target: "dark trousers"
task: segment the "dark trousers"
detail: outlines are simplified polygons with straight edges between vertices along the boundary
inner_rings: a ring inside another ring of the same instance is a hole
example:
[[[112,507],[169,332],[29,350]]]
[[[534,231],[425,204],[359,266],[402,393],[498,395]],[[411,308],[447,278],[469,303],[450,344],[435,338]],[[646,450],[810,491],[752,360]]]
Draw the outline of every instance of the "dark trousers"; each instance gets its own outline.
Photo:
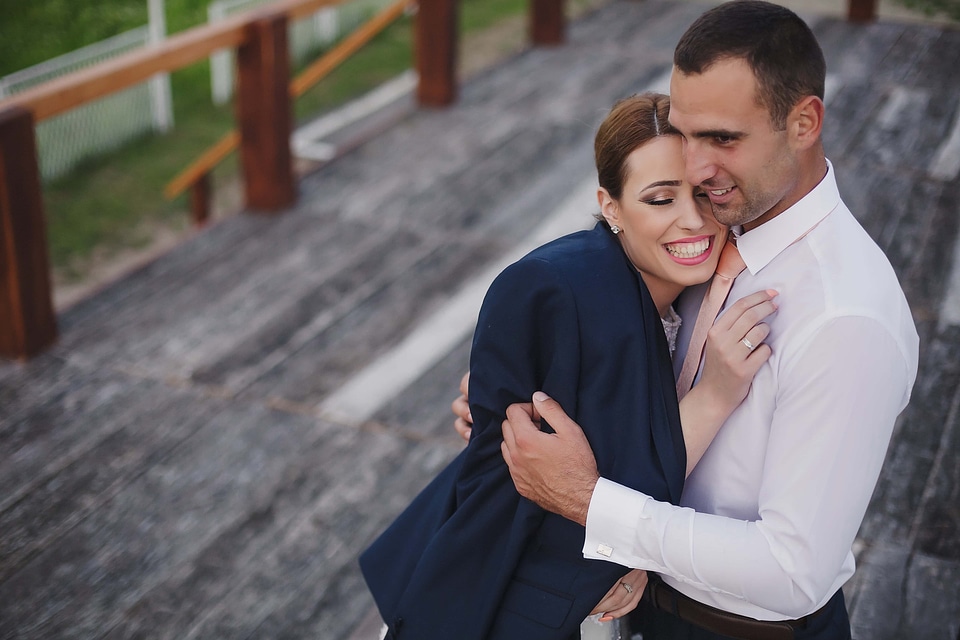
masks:
[[[641,633],[644,640],[739,640],[731,637],[717,634],[695,626],[673,615],[655,608],[645,598],[631,615],[630,628],[632,633]],[[838,591],[824,607],[821,613],[807,622],[806,626],[795,631],[794,636],[795,640],[851,640],[851,631],[842,589]]]

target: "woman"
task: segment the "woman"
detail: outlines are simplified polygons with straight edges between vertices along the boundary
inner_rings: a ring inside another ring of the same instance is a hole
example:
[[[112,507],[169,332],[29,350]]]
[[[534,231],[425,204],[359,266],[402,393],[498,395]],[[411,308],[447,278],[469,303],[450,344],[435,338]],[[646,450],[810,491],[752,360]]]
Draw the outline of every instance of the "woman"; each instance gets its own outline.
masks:
[[[749,354],[731,347],[746,336],[756,345],[766,337],[766,328],[752,321],[773,311],[770,292],[760,292],[735,303],[728,314],[727,330],[710,341],[703,381],[678,406],[671,363],[672,339],[679,321],[670,304],[685,286],[704,282],[712,276],[728,231],[711,216],[708,201],[684,180],[680,135],[667,124],[667,96],[646,94],[619,101],[601,125],[595,143],[602,220],[590,231],[573,234],[544,245],[505,270],[490,287],[480,313],[471,356],[469,393],[474,426],[469,445],[361,557],[361,567],[387,626],[387,638],[561,640],[578,637],[579,624],[601,600],[628,570],[615,564],[582,559],[583,527],[519,498],[500,453],[500,427],[507,405],[527,401],[535,390],[542,390],[558,401],[585,430],[602,475],[662,500],[678,502],[684,477],[748,388],[753,375],[770,353],[764,345]],[[700,400],[716,395],[728,401],[721,407]]]

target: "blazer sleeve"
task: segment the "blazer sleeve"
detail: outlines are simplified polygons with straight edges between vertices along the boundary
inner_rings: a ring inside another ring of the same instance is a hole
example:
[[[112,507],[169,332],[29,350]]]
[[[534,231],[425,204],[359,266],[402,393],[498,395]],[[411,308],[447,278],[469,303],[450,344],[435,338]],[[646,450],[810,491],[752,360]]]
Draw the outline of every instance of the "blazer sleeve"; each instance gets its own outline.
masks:
[[[474,422],[470,445],[475,451],[466,462],[461,476],[467,477],[491,463],[506,468],[500,449],[502,438],[501,426],[508,405],[520,402],[530,402],[533,392],[542,390],[561,403],[568,415],[576,415],[581,349],[579,316],[574,293],[557,269],[544,259],[527,258],[507,268],[493,283],[485,299],[479,316],[471,353],[469,398]]]
[[[572,292],[547,261],[526,258],[506,269],[491,285],[481,309],[471,355],[470,399],[474,422],[471,442],[455,462],[452,511],[427,541],[397,603],[380,609],[390,628],[389,635],[424,640],[450,638],[482,640],[486,636],[523,549],[546,512],[517,494],[500,450],[502,420],[509,404],[530,399],[533,392],[541,388],[572,408],[576,396],[579,349],[577,311]],[[407,512],[399,517],[409,525],[392,528],[391,548],[402,549],[405,545],[396,536],[417,538],[417,520],[425,527],[434,527],[426,513]],[[410,506],[430,502],[421,496]],[[439,495],[449,490],[431,485]],[[367,573],[376,574],[376,568],[367,566]]]

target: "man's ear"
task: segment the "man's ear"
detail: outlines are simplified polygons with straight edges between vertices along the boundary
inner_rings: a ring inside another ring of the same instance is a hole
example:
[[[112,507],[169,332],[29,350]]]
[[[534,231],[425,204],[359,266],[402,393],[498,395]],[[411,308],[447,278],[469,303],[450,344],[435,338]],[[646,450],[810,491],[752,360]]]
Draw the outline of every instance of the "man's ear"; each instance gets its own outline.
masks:
[[[609,225],[619,224],[620,220],[619,215],[619,207],[617,201],[611,197],[608,191],[604,187],[599,187],[597,193],[597,197],[601,213],[604,218]]]
[[[787,123],[788,132],[792,143],[798,151],[808,149],[819,141],[822,131],[825,108],[822,100],[816,96],[807,96],[795,105],[788,116]]]

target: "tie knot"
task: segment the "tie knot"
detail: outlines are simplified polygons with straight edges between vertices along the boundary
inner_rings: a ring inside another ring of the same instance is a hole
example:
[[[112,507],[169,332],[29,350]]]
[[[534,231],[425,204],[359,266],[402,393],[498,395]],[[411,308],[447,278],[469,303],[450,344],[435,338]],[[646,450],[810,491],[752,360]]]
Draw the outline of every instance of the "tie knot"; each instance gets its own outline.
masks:
[[[721,252],[716,272],[720,276],[733,279],[737,277],[745,268],[745,264],[736,245],[732,242],[727,241]]]

